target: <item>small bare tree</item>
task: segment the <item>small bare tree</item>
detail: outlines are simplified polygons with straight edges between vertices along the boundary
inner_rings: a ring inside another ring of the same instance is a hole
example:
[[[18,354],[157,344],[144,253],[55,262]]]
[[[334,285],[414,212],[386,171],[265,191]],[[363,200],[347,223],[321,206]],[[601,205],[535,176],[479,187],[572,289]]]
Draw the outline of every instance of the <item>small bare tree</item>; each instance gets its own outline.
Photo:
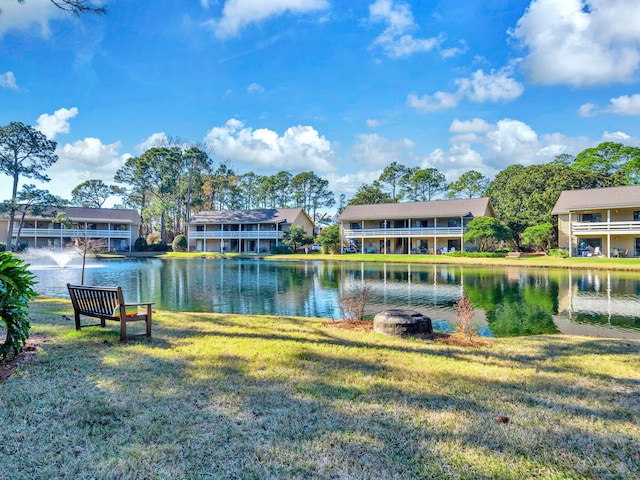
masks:
[[[470,345],[476,343],[474,339],[477,334],[477,328],[472,324],[473,314],[473,305],[467,293],[464,291],[462,296],[454,306],[455,316],[454,322],[456,327],[456,334],[462,336],[462,338],[465,343]]]
[[[347,295],[338,297],[338,303],[341,314],[343,320],[347,321],[364,320],[364,310],[370,296],[370,288],[365,282],[359,286],[353,287]]]

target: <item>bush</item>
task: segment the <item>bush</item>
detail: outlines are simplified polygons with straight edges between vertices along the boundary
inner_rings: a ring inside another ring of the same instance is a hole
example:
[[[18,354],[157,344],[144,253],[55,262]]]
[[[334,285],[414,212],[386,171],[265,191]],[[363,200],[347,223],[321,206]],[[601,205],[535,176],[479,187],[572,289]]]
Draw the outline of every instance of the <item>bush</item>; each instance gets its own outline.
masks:
[[[161,242],[160,233],[156,232],[152,232],[146,236],[146,240],[148,245],[151,245],[156,244]]]
[[[567,258],[569,255],[567,251],[566,250],[555,248],[557,249],[551,249],[547,251],[547,255],[555,257]]]
[[[445,254],[448,256],[455,257],[485,258],[501,258],[505,256],[505,253],[501,252],[475,251],[477,252],[459,251],[454,252]]]
[[[148,246],[147,241],[144,237],[140,237],[135,241],[134,246],[134,251],[139,252],[149,251],[148,250]]]
[[[35,283],[33,274],[27,268],[27,264],[15,257],[9,252],[0,252],[0,322],[7,330],[5,342],[0,347],[0,359],[5,359],[11,351],[19,353],[23,348],[29,335],[30,324],[27,318],[26,310],[29,300],[38,294],[31,288]]]
[[[188,249],[188,243],[187,239],[185,235],[179,234],[174,239],[172,243],[172,248],[174,252],[186,252]]]
[[[148,250],[152,252],[166,252],[171,250],[171,246],[161,242],[162,243],[156,243],[148,246]]]
[[[456,327],[456,334],[462,336],[464,342],[470,345],[474,343],[474,338],[477,334],[477,328],[472,324],[473,316],[473,304],[469,298],[468,294],[465,291],[462,296],[454,306],[455,318],[454,322]]]
[[[291,254],[292,252],[291,248],[287,245],[276,245],[271,248],[271,253],[274,254]]]
[[[6,245],[4,243],[0,243],[0,252],[4,252],[6,249]]]
[[[364,320],[364,309],[370,297],[370,288],[366,283],[359,287],[353,287],[351,291],[347,294],[338,298],[338,304],[341,314],[343,320],[347,321]]]

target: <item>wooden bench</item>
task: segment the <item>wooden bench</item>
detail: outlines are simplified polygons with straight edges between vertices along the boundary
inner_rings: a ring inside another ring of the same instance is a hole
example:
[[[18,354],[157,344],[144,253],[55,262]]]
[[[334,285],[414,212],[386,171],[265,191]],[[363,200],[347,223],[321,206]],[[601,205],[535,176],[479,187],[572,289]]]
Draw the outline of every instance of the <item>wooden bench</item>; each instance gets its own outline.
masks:
[[[521,252],[509,252],[506,254],[506,258],[518,258],[518,260],[521,256]]]
[[[152,309],[153,302],[137,303],[125,303],[121,287],[96,287],[66,284],[67,286],[74,310],[76,331],[88,326],[98,326],[105,327],[105,320],[120,321],[120,341],[126,341],[127,326],[128,322],[144,321],[146,325],[146,337],[151,337]],[[99,324],[81,325],[80,315],[101,319]],[[138,306],[143,307],[143,313],[138,310]]]

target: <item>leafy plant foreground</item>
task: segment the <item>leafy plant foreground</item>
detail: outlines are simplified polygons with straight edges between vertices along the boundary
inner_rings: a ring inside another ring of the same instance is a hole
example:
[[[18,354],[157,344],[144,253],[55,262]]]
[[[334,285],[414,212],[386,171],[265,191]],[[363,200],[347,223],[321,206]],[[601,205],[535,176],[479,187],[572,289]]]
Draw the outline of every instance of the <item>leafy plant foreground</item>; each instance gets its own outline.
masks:
[[[369,331],[332,328],[318,319],[156,312],[153,339],[119,343],[115,323],[108,329],[88,328],[76,333],[69,319],[70,303],[51,299],[32,301],[31,318],[34,332],[48,337],[35,360],[20,366],[13,376],[1,384],[0,417],[6,428],[0,447],[0,469],[6,478],[343,478],[347,479],[480,478],[634,478],[640,467],[640,341],[555,336],[497,340],[482,348],[466,348],[423,339],[393,339]]]

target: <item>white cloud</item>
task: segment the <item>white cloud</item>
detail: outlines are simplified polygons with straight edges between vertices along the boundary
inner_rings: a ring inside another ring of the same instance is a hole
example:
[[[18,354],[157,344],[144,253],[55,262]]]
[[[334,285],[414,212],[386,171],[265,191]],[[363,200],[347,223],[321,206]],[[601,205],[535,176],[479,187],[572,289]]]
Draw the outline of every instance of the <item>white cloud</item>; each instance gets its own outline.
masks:
[[[640,62],[640,3],[636,0],[561,0],[533,0],[524,15],[509,33],[527,48],[528,52],[523,65],[533,82],[544,84],[567,84],[575,86],[601,85],[616,82],[629,82],[636,79]]]
[[[383,125],[383,122],[375,119],[368,119],[366,120],[366,124],[370,129],[374,129],[378,128]]]
[[[147,150],[151,148],[158,147],[163,147],[169,145],[171,142],[167,136],[165,132],[158,132],[154,133],[140,143],[135,147],[136,152],[142,154]]]
[[[212,20],[206,23],[213,28],[215,34],[218,38],[225,39],[237,35],[242,28],[252,23],[258,23],[268,18],[283,15],[288,12],[295,14],[302,14],[327,9],[330,3],[326,0],[226,0],[222,13],[222,17],[218,20]]]
[[[467,121],[461,121],[457,119],[453,120],[448,130],[453,133],[481,133],[489,131],[492,128],[490,124],[484,120],[479,118],[475,118]]]
[[[469,77],[456,79],[455,84],[459,86],[457,92],[451,93],[439,91],[431,95],[426,94],[419,98],[414,92],[407,96],[407,104],[418,111],[425,112],[434,112],[456,107],[464,97],[475,103],[510,101],[520,96],[524,90],[523,85],[512,77],[512,67],[508,66],[498,71],[493,70],[486,75],[482,69],[476,71]]]
[[[595,104],[591,103],[586,103],[582,105],[581,105],[578,110],[578,115],[581,117],[585,118],[589,118],[595,116],[597,107]]]
[[[277,132],[267,129],[252,129],[244,126],[242,122],[236,119],[229,119],[224,126],[211,128],[203,142],[212,149],[218,159],[229,162],[245,164],[251,169],[263,171],[274,170],[302,171],[308,169],[312,169],[319,173],[327,173],[336,170],[332,164],[334,157],[330,142],[316,131],[313,127],[300,125],[288,128],[281,137]]]
[[[366,166],[370,169],[382,168],[395,161],[401,163],[405,163],[403,159],[407,156],[415,145],[410,139],[406,138],[396,141],[392,141],[377,134],[361,134],[357,136],[357,141],[352,150],[352,156],[356,163]]]
[[[355,173],[348,173],[344,175],[329,174],[325,177],[329,182],[329,188],[335,195],[337,201],[340,194],[344,193],[348,199],[353,196],[360,186],[364,184],[370,184],[375,180],[377,180],[382,172],[382,170],[363,169]]]
[[[610,99],[610,106],[604,111],[620,115],[640,115],[640,94],[634,94],[630,96],[626,95]]]
[[[379,46],[386,55],[392,58],[408,57],[413,54],[432,50],[440,45],[444,38],[440,36],[429,38],[414,38],[409,32],[418,28],[414,21],[412,12],[408,4],[391,0],[378,0],[369,7],[370,19],[372,23],[384,22],[387,28],[373,41],[373,46]]]
[[[25,30],[36,29],[40,35],[45,37],[49,35],[49,21],[53,19],[62,17],[64,13],[53,5],[50,0],[30,0],[20,3],[16,0],[12,0],[7,2],[2,2],[2,10],[0,13],[0,38],[7,32],[13,30]]]
[[[10,71],[8,71],[4,74],[0,74],[0,88],[6,88],[16,90],[18,90],[18,88],[14,74]]]
[[[252,84],[248,86],[247,91],[249,93],[264,93],[264,89],[260,84],[256,83],[252,83]]]
[[[91,137],[87,138],[60,146],[56,150],[59,160],[46,172],[52,181],[43,186],[50,191],[65,198],[70,198],[70,191],[79,184],[90,179],[99,179],[108,184],[113,184],[113,178],[115,173],[131,155],[118,153],[121,147],[120,141],[112,144],[103,144],[100,139]]]
[[[45,113],[39,116],[35,128],[43,133],[48,138],[52,140],[56,137],[57,134],[64,133],[64,134],[69,133],[70,129],[69,119],[73,118],[78,114],[78,110],[75,106],[70,109],[64,108],[58,109],[51,115]]]

